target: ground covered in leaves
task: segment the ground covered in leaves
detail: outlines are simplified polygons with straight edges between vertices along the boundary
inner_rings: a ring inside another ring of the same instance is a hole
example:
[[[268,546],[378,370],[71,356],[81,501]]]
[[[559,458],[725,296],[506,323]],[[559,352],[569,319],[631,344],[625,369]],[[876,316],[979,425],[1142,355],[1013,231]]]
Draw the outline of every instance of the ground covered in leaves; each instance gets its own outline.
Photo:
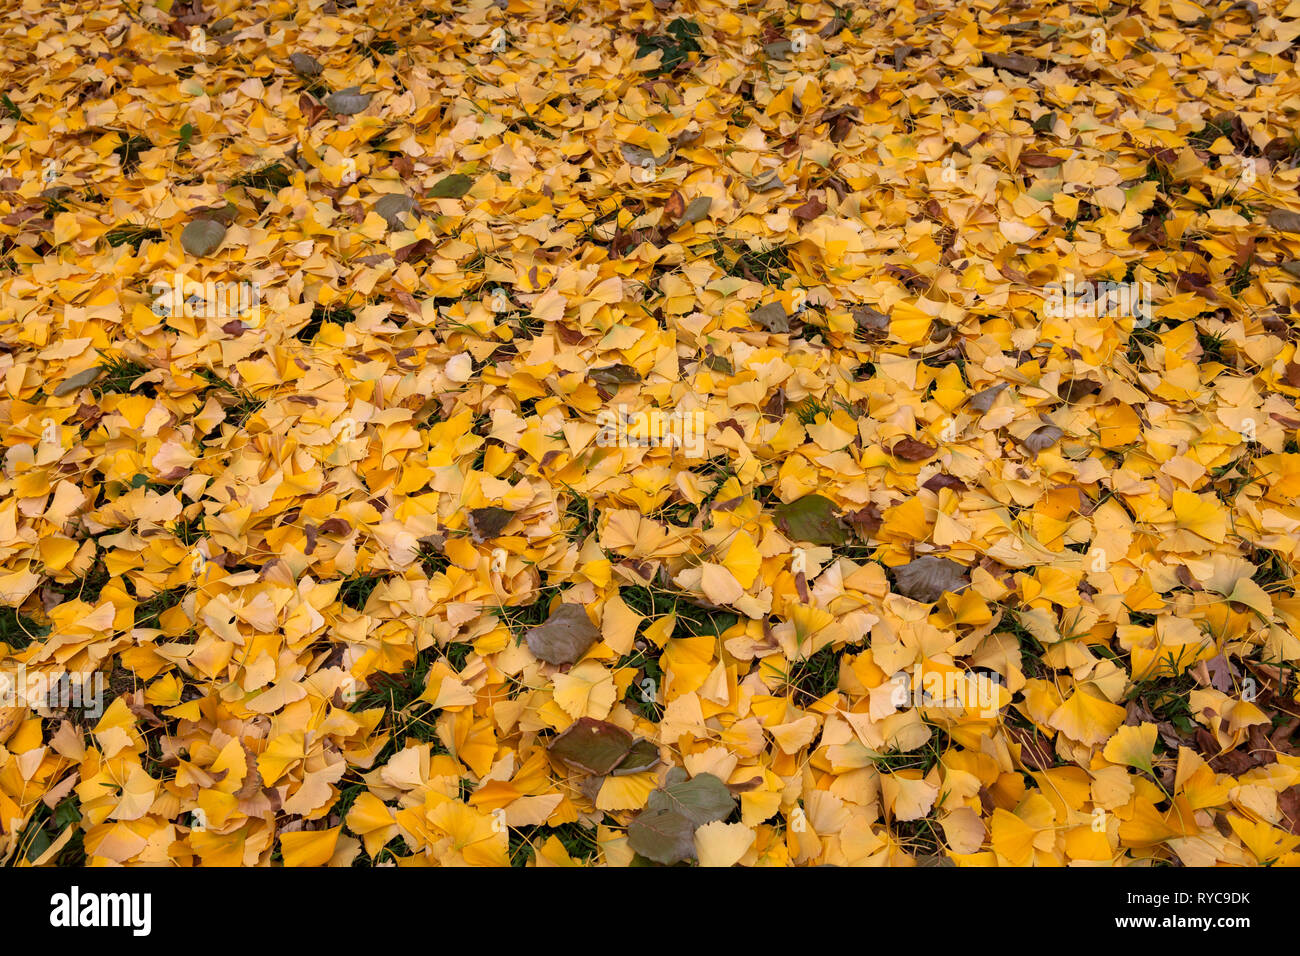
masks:
[[[1300,2],[1155,0],[1139,4],[611,2],[9,2],[0,13],[0,430],[0,857],[11,863],[237,865],[1268,865],[1300,862],[1296,566],[1300,484],[1297,331]]]

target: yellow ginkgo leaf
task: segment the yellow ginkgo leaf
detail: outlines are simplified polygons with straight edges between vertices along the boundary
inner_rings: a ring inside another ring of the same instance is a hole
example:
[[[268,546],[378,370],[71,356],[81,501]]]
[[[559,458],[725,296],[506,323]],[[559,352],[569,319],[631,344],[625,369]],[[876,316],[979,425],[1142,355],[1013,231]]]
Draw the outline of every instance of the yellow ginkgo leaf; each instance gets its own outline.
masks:
[[[1125,718],[1125,709],[1079,687],[1048,718],[1047,722],[1050,727],[1083,744],[1096,746],[1108,740]]]
[[[1128,725],[1120,727],[1105,745],[1102,754],[1105,759],[1112,762],[1152,772],[1152,763],[1158,730],[1156,724],[1144,722],[1138,725]]]
[[[340,826],[323,830],[305,830],[281,834],[280,841],[285,867],[306,867],[327,865],[333,855],[341,832]]]
[[[694,834],[694,839],[699,865],[703,867],[729,867],[734,865],[741,859],[754,843],[756,835],[754,830],[742,823],[727,824],[721,821],[713,821],[698,828]]]

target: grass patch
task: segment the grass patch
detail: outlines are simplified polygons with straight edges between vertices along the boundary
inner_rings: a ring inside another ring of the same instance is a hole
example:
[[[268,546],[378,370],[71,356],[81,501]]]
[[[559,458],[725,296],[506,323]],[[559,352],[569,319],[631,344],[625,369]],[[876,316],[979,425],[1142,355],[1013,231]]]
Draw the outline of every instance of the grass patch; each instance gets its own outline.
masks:
[[[639,40],[636,54],[637,58],[650,55],[656,50],[662,51],[660,66],[647,72],[651,76],[660,76],[675,70],[687,62],[691,53],[698,53],[703,51],[696,38],[702,35],[702,29],[694,22],[678,17],[668,24],[663,34],[642,36]]]
[[[1176,661],[1171,651],[1169,657],[1151,674],[1133,682],[1132,687],[1124,699],[1126,703],[1137,701],[1144,705],[1157,720],[1170,722],[1180,733],[1190,735],[1195,734],[1197,727],[1189,702],[1189,694],[1199,686],[1189,673],[1176,674]],[[1158,740],[1157,747],[1167,749],[1162,740]]]
[[[683,631],[690,636],[710,635],[718,638],[740,619],[735,613],[710,609],[691,603],[684,595],[657,586],[633,586],[623,585],[618,594],[629,607],[651,620],[669,614],[676,615],[676,636],[682,636]]]
[[[173,535],[183,544],[187,547],[193,547],[206,534],[205,525],[205,516],[201,511],[194,518],[178,520],[171,528]]]
[[[122,141],[112,152],[120,157],[122,169],[126,172],[132,172],[139,166],[141,154],[153,148],[154,143],[144,136],[122,134]]]
[[[797,662],[794,672],[791,676],[790,686],[797,698],[801,696],[809,703],[819,700],[837,688],[839,679],[840,660],[844,650],[835,651],[832,646],[827,646],[809,657]]]
[[[291,174],[288,168],[282,163],[277,161],[240,175],[231,181],[232,186],[266,190],[277,190],[287,187],[291,181]]]
[[[420,564],[426,575],[431,578],[437,574],[446,572],[451,566],[450,559],[431,542],[422,542],[416,553]]]
[[[473,644],[458,642],[448,644],[443,650],[443,654],[450,665],[458,672],[463,670],[470,654],[474,651]]]
[[[418,699],[424,690],[428,673],[434,658],[431,653],[421,652],[409,668],[398,674],[381,673],[371,676],[367,686],[347,708],[353,713],[376,708],[384,708],[385,716],[379,731],[390,733],[389,738],[376,757],[374,766],[379,767],[410,745],[431,744],[433,755],[450,753],[442,744],[431,716],[431,705],[420,706]]]
[[[1224,352],[1225,341],[1222,335],[1197,330],[1197,339],[1203,352],[1200,364],[1211,362],[1226,364]]]
[[[129,394],[135,381],[150,371],[147,367],[135,361],[120,357],[109,359],[98,366],[105,371],[94,385],[93,390],[97,396],[112,393]]]
[[[927,816],[921,819],[903,822],[894,820],[890,828],[899,841],[909,853],[918,858],[946,857],[946,843],[941,829],[936,821]]]
[[[925,774],[938,764],[942,755],[950,746],[950,739],[947,734],[931,726],[931,736],[924,745],[918,749],[907,752],[890,752],[872,759],[878,771],[894,773],[903,770],[918,770]]]
[[[518,868],[526,867],[535,857],[534,843],[540,845],[552,836],[556,837],[571,857],[586,862],[593,860],[599,852],[596,828],[587,828],[575,822],[555,827],[548,827],[541,825],[510,830],[508,851],[511,866]]]
[[[128,223],[117,225],[105,234],[105,239],[111,247],[130,245],[133,251],[138,253],[141,246],[146,242],[162,240],[164,234],[161,229]]]
[[[51,584],[50,587],[59,592],[66,599],[76,599],[91,604],[97,604],[104,586],[108,583],[110,576],[102,559],[102,552],[99,552],[89,572],[81,578],[68,584]]]
[[[743,242],[720,240],[715,240],[713,261],[724,274],[759,282],[769,286],[780,287],[791,274],[788,251],[784,246],[776,245],[753,249]]]
[[[25,121],[25,117],[19,108],[12,100],[7,93],[0,93],[0,103],[3,107],[5,112],[9,117],[18,121]]]
[[[237,428],[242,428],[249,419],[267,403],[250,393],[234,387],[209,369],[200,369],[199,374],[214,387],[225,393],[225,399],[220,401],[226,413],[226,422]]]
[[[328,323],[340,326],[344,326],[355,319],[355,311],[345,306],[326,307],[318,304],[314,307],[308,323],[294,335],[298,340],[309,343],[313,341],[323,326]]]
[[[339,600],[346,606],[358,611],[362,610],[375,588],[382,579],[382,575],[359,574],[344,580],[339,591]]]
[[[166,611],[180,604],[186,593],[185,587],[179,587],[159,591],[137,605],[134,614],[135,627],[158,628],[160,616]]]
[[[570,526],[565,528],[565,533],[568,538],[576,542],[581,542],[596,530],[597,514],[589,500],[566,485],[566,489],[569,493],[569,499],[565,506],[563,518],[574,523]]]
[[[84,833],[80,825],[81,817],[76,796],[72,795],[64,799],[52,810],[43,803],[38,803],[30,819],[19,837],[18,843],[19,851],[15,856],[30,863],[36,860],[51,847],[57,838],[69,827],[75,828],[67,844],[49,861],[50,865],[62,867],[85,867],[87,858],[84,846]],[[13,866],[16,861],[12,858],[9,865]]]
[[[1144,360],[1142,348],[1153,348],[1159,343],[1160,337],[1154,323],[1148,326],[1139,328],[1135,327],[1129,337],[1126,358],[1131,365],[1140,365]]]
[[[15,649],[26,648],[35,640],[45,637],[50,631],[49,626],[39,625],[12,607],[0,607],[0,641]]]
[[[620,659],[614,669],[618,670],[627,667],[633,667],[638,670],[624,698],[625,704],[634,712],[646,719],[657,721],[662,717],[662,708],[658,702],[658,690],[662,687],[663,675],[659,660],[652,652],[657,649],[648,646],[636,648]],[[643,682],[648,679],[653,681],[653,687],[644,686]]]

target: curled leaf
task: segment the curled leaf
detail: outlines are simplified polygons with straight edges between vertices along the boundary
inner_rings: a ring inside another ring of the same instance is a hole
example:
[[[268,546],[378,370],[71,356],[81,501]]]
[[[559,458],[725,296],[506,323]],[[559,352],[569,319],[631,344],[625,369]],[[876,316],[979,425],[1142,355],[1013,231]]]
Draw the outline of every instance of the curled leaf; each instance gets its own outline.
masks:
[[[999,394],[1007,387],[1007,383],[999,383],[975,394],[970,401],[970,407],[974,410],[985,414],[991,409]]]
[[[1035,454],[1057,443],[1064,434],[1063,430],[1054,425],[1042,425],[1022,440],[1022,445],[1031,453]]]
[[[1016,54],[1009,54],[984,52],[983,57],[986,64],[1010,72],[1022,75],[1030,75],[1038,70],[1039,66],[1037,59]]]
[[[289,59],[293,70],[302,76],[313,77],[320,75],[323,68],[316,58],[308,54],[300,52],[291,53]]]
[[[894,444],[890,449],[890,455],[903,460],[912,462],[926,460],[933,456],[936,451],[935,447],[913,439],[905,437]]]
[[[957,592],[969,584],[969,571],[966,567],[950,560],[931,555],[927,555],[892,569],[897,591],[907,597],[923,603],[935,602],[946,592]]]
[[[612,771],[613,776],[627,775],[652,769],[660,760],[658,747],[650,741],[642,739],[636,741]]]
[[[485,507],[471,510],[468,514],[468,524],[475,543],[482,543],[498,536],[514,516],[513,512],[501,507]]]
[[[352,86],[328,95],[324,100],[324,104],[334,115],[354,115],[362,112],[369,106],[373,94],[362,94],[358,86]]]

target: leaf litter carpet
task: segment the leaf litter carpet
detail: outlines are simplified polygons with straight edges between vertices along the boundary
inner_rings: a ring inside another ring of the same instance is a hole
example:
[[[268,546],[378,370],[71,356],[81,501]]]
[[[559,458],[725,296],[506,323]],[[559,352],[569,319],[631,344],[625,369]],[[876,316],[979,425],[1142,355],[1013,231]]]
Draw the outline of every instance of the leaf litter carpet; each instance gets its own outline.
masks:
[[[1296,285],[1300,273],[1299,2],[992,3],[550,2],[6,2],[0,12],[0,425],[0,859],[39,865],[1287,865],[1300,861],[1296,571],[1300,484]]]

